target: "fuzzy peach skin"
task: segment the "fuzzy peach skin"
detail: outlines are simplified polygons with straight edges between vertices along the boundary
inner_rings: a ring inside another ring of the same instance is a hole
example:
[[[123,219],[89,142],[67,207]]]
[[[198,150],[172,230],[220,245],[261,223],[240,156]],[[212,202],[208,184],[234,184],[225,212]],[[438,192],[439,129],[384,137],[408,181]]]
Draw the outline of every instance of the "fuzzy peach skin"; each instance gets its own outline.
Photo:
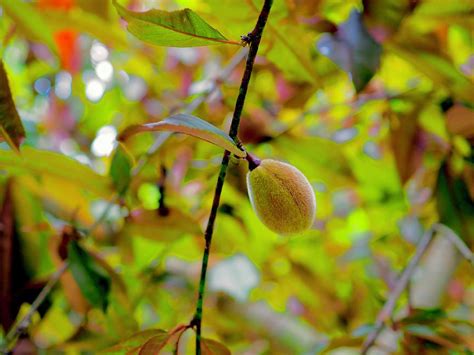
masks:
[[[316,206],[316,201],[313,189],[306,177],[297,169],[293,166],[282,162],[270,159],[263,159],[259,166],[247,173],[247,184],[250,200],[253,208],[260,220],[270,229],[279,234],[286,235],[297,234],[303,232],[311,227],[315,218]]]

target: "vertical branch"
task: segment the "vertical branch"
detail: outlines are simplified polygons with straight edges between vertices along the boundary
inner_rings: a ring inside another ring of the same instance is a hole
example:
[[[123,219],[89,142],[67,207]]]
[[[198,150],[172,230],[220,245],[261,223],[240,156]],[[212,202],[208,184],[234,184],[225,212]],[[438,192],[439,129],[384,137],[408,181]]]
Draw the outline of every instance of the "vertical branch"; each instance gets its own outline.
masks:
[[[201,328],[203,313],[203,303],[208,263],[215,221],[217,214],[230,156],[230,151],[225,151],[222,160],[219,174],[216,186],[212,205],[208,222],[204,235],[205,239],[205,246],[203,254],[197,302],[195,314],[190,325],[196,328],[196,354],[201,354]],[[235,106],[229,134],[232,139],[236,140],[242,112],[254,64],[263,32],[265,26],[269,15],[273,0],[265,0],[255,27],[252,32],[247,35],[244,40],[250,43],[250,47],[243,76],[241,82],[239,93]]]

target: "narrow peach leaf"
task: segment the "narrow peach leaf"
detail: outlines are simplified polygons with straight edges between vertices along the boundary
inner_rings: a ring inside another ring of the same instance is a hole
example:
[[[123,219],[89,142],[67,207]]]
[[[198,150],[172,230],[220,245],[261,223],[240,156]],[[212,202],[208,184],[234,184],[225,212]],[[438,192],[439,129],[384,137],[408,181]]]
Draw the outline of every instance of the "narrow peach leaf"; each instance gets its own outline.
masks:
[[[133,335],[121,342],[111,347],[104,350],[100,351],[100,354],[126,354],[138,353],[139,349],[149,340],[156,337],[167,337],[168,335],[166,331],[159,329],[148,330],[142,331]]]
[[[148,43],[160,46],[175,47],[188,47],[205,46],[217,44],[240,44],[239,42],[229,41],[217,30],[211,26],[190,9],[185,9],[171,12],[153,9],[145,12],[136,12],[130,11],[120,5],[114,0],[114,4],[119,14],[127,23],[127,27],[128,31],[141,40]]]
[[[154,355],[159,354],[162,349],[166,346],[171,335],[167,333],[163,333],[153,337],[143,344],[140,348],[138,355]]]
[[[131,126],[126,129],[119,135],[119,140],[124,140],[133,135],[141,132],[154,131],[168,131],[190,135],[209,142],[227,150],[239,157],[245,157],[247,153],[239,148],[232,138],[224,132],[210,123],[199,118],[188,114],[177,114],[166,118],[160,122]]]
[[[0,141],[6,141],[12,149],[18,151],[21,142],[25,136],[25,132],[13,100],[10,89],[6,72],[2,62],[0,59]]]

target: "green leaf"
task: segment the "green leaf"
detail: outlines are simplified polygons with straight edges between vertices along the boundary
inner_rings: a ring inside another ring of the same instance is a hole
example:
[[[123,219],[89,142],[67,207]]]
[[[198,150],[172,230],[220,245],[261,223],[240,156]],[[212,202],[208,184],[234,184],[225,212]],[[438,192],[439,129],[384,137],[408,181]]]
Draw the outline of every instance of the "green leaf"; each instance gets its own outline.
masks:
[[[322,79],[313,61],[311,48],[314,41],[314,33],[303,26],[297,26],[296,20],[291,22],[289,14],[285,14],[287,5],[285,1],[279,1],[273,3],[272,12],[266,27],[259,53],[277,66],[288,79],[300,82],[306,82],[319,87],[322,83]],[[254,24],[255,19],[258,18],[261,9],[258,1],[212,0],[207,0],[207,16],[216,17],[221,23],[227,25],[226,30],[235,35],[246,33]]]
[[[48,46],[53,53],[57,53],[57,47],[54,40],[53,33],[46,18],[29,3],[23,1],[11,0],[0,0],[0,4],[6,13],[14,22],[18,28],[28,39],[40,42]]]
[[[401,324],[422,324],[429,323],[433,324],[435,322],[446,318],[447,316],[445,311],[439,308],[433,308],[431,309],[414,309],[411,314],[401,320]]]
[[[35,149],[28,147],[22,149],[22,156],[10,151],[1,151],[0,158],[0,167],[11,173],[21,175],[35,175],[40,178],[47,176],[74,183],[77,189],[81,188],[104,198],[108,198],[112,192],[110,180],[106,177],[99,175],[89,167],[71,158],[56,152]]]
[[[137,133],[151,131],[170,131],[190,135],[209,142],[227,150],[239,157],[246,157],[246,151],[241,150],[230,136],[210,123],[199,118],[188,114],[175,114],[177,115],[170,116],[159,122],[139,125],[134,125],[129,127],[119,135],[119,140],[124,140]]]
[[[133,164],[133,157],[127,152],[125,148],[122,144],[118,144],[114,155],[112,161],[109,173],[116,189],[121,196],[127,190],[131,180],[131,171]]]
[[[373,76],[378,68],[380,63],[380,57],[382,50],[381,46],[372,38],[363,24],[361,15],[358,11],[353,11],[347,21],[341,24],[335,34],[323,34],[317,43],[317,47],[320,53],[328,57],[345,71],[349,73],[357,92],[361,92]]]
[[[111,281],[105,270],[89,255],[87,251],[82,248],[76,241],[71,241],[68,245],[68,254],[69,268],[73,276],[80,288],[83,295],[92,306],[100,308],[104,311],[107,309],[109,293],[111,288]]]
[[[239,42],[229,41],[217,30],[208,24],[194,12],[187,8],[182,10],[170,12],[153,9],[145,12],[133,12],[126,9],[120,5],[114,0],[114,5],[119,13],[128,23],[127,30],[141,40],[158,46],[181,47],[185,47],[206,46],[216,44],[240,44]]]
[[[0,59],[0,141],[6,140],[10,147],[18,152],[21,142],[25,136],[25,132],[19,116],[12,98],[7,75],[2,61]]]
[[[138,354],[143,344],[147,343],[150,339],[154,338],[158,338],[167,339],[169,334],[165,331],[160,329],[154,329],[152,330],[147,330],[137,333],[133,335],[127,339],[111,347],[104,350],[100,351],[101,354]]]
[[[222,344],[214,340],[210,339],[202,338],[201,341],[201,348],[203,355],[230,355],[231,353],[229,349]]]

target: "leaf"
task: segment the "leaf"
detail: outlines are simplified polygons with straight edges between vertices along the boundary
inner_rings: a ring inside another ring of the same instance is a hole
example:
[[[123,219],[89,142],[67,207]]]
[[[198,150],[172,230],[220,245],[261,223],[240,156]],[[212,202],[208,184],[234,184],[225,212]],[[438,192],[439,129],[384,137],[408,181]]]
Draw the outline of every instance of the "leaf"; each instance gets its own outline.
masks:
[[[163,333],[165,334],[160,334],[151,338],[147,342],[142,345],[137,353],[139,355],[154,355],[159,354],[162,349],[166,346],[171,335],[167,333]]]
[[[166,331],[159,329],[155,329],[153,330],[147,330],[137,333],[133,335],[127,339],[111,347],[104,350],[100,351],[101,354],[137,354],[141,346],[146,343],[149,339],[160,337],[164,339],[168,338],[168,334]]]
[[[1,151],[0,158],[0,167],[11,173],[20,175],[25,174],[30,176],[35,175],[40,178],[47,176],[51,176],[58,180],[58,178],[65,181],[74,183],[77,189],[82,189],[95,194],[101,197],[108,198],[112,192],[110,180],[106,177],[100,175],[95,172],[89,167],[71,158],[56,152],[48,151],[25,147],[22,151],[21,157],[10,151]]]
[[[227,150],[239,157],[246,157],[246,152],[240,149],[234,141],[224,132],[208,122],[197,117],[187,114],[175,114],[177,115],[170,116],[159,122],[139,125],[134,125],[129,127],[119,135],[119,140],[124,140],[137,133],[151,131],[169,131],[186,134],[196,137],[209,142]]]
[[[201,234],[202,232],[197,221],[180,210],[172,207],[168,209],[168,213],[164,216],[159,215],[158,210],[145,210],[139,209],[132,211],[122,232],[124,236],[138,236],[149,239],[161,241],[166,240],[172,240],[186,233],[197,235]]]
[[[395,112],[395,110],[391,110],[390,129],[390,139],[396,165],[402,184],[406,183],[422,163],[423,150],[423,146],[420,142],[420,132],[418,120],[418,117],[423,107],[421,103],[408,112]]]
[[[410,12],[414,10],[416,3],[405,0],[362,0],[364,9],[363,13],[364,21],[372,36],[380,42],[387,40],[397,31],[403,18]]]
[[[400,320],[400,324],[432,324],[435,322],[446,318],[447,316],[445,311],[439,308],[432,308],[428,309],[415,309],[411,311],[411,314]]]
[[[421,73],[422,73],[435,83],[444,87],[451,92],[455,98],[469,102],[474,100],[474,84],[453,65],[452,61],[443,54],[436,45],[430,42],[430,38],[417,38],[409,37],[409,33],[403,36],[397,37],[397,41],[386,45],[386,48],[408,62]]]
[[[53,53],[56,53],[56,46],[54,40],[52,31],[46,18],[40,13],[30,4],[23,1],[11,0],[1,0],[0,4],[6,13],[14,22],[27,38],[36,41],[38,41],[48,46]]]
[[[181,47],[185,47],[206,46],[216,44],[240,44],[239,42],[229,41],[217,30],[208,24],[194,12],[187,8],[182,10],[169,12],[154,9],[144,12],[133,12],[126,9],[120,5],[114,0],[113,4],[116,8],[118,12],[128,23],[127,30],[141,40],[158,46]]]
[[[201,346],[202,354],[205,355],[230,355],[231,353],[229,349],[222,344],[214,340],[210,339],[202,338],[201,341]]]
[[[317,43],[317,47],[320,53],[328,57],[345,71],[349,73],[357,92],[361,92],[373,76],[378,68],[380,63],[380,57],[382,50],[381,46],[372,38],[363,24],[361,14],[353,10],[348,20],[340,25],[336,33],[332,34],[324,33]]]
[[[131,180],[131,171],[133,164],[133,157],[127,152],[125,148],[122,144],[118,144],[114,156],[113,156],[109,174],[110,175],[115,187],[120,195],[123,195],[127,190]]]
[[[92,306],[101,308],[104,312],[107,309],[109,293],[111,286],[111,280],[105,271],[76,241],[71,241],[68,245],[68,255],[69,267],[84,296]]]
[[[266,31],[265,38],[269,44],[269,48],[266,57],[273,63],[292,80],[308,82],[316,86],[321,85],[321,77],[314,65],[310,48],[313,41],[313,34],[292,23],[287,23],[270,16]],[[252,1],[245,1],[246,5],[251,8],[251,16],[252,20],[260,14],[260,8]],[[240,13],[233,13],[233,22],[237,22],[240,17]],[[227,6],[231,8],[235,6],[235,1],[227,0]],[[222,7],[222,0],[216,0],[216,6]],[[275,9],[272,9],[272,15],[275,15]],[[275,2],[274,6],[283,5]],[[265,53],[265,48],[263,48],[262,53]],[[297,41],[293,40],[295,38],[299,39]]]
[[[69,305],[77,314],[84,315],[88,312],[91,307],[81,291],[80,287],[70,270],[66,270],[60,277],[60,283],[66,299]],[[54,264],[55,269],[59,269],[63,264],[64,260],[67,256],[67,247],[73,236],[70,232],[76,232],[73,228],[65,227],[60,235],[52,235],[49,239],[48,243],[49,253]]]
[[[474,137],[474,110],[465,106],[457,104],[452,107],[446,112],[446,123],[448,131],[452,134],[456,135],[460,135],[467,138],[471,138]]]
[[[462,239],[467,242],[471,242],[474,237],[474,201],[470,197],[466,184],[461,178],[450,176],[446,163],[440,168],[437,182],[436,191],[437,208],[439,216],[439,222],[448,226]]]
[[[0,142],[4,140],[8,143],[11,148],[18,152],[21,142],[25,136],[25,132],[19,116],[12,98],[7,75],[2,61],[0,59]]]

